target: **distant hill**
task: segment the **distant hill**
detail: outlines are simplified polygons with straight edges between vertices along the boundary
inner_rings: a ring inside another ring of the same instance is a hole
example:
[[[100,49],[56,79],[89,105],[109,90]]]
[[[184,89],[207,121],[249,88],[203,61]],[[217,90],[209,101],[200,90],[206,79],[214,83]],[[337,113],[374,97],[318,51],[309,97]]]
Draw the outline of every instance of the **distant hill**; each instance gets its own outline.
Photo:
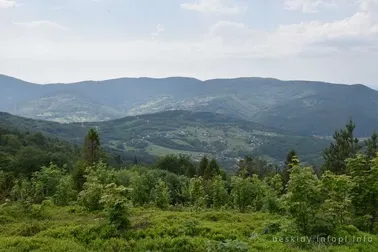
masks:
[[[43,132],[44,134],[57,136],[80,145],[89,128],[96,128],[100,135],[104,147],[115,153],[127,153],[130,159],[134,155],[152,157],[156,157],[168,154],[187,154],[198,160],[204,155],[215,157],[227,168],[231,168],[238,158],[248,155],[257,155],[262,156],[273,162],[282,162],[289,151],[293,148],[297,151],[302,161],[318,165],[321,161],[321,151],[329,144],[330,140],[307,136],[300,136],[292,135],[284,131],[266,127],[258,124],[224,115],[207,112],[172,111],[158,113],[139,116],[132,116],[104,122],[62,124],[53,122],[29,119],[11,115],[6,113],[0,113],[0,125],[6,125],[24,130]]]
[[[361,137],[370,136],[373,131],[378,129],[378,92],[363,85],[339,85],[320,82],[298,81],[282,81],[275,79],[253,78],[217,79],[205,81],[189,78],[182,78],[178,77],[161,79],[143,78],[125,78],[101,81],[90,81],[68,84],[60,84],[38,85],[22,81],[11,77],[0,75],[0,110],[21,116],[25,116],[36,119],[43,119],[60,122],[102,121],[130,116],[173,110],[189,110],[197,112],[212,112],[221,113],[236,118],[255,122],[272,127],[290,131],[298,135],[314,135],[329,136],[333,134],[335,129],[343,127],[351,117],[357,124],[356,134]]]

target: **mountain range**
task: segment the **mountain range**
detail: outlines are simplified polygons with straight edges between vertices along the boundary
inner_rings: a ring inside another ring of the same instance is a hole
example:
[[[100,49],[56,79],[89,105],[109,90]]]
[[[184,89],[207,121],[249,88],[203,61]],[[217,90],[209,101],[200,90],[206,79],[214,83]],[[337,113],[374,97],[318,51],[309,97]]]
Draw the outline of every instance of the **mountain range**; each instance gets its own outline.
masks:
[[[105,121],[131,116],[174,110],[187,110],[197,112],[211,112],[221,114],[238,119],[257,123],[297,135],[331,136],[336,129],[343,127],[350,118],[357,123],[356,135],[362,137],[370,136],[372,132],[378,128],[378,91],[362,85],[347,85],[305,81],[282,81],[270,78],[253,78],[217,79],[202,81],[196,79],[176,77],[160,79],[146,78],[124,78],[100,81],[89,81],[67,84],[52,84],[40,85],[23,81],[9,76],[0,75],[0,110],[17,115],[37,119],[49,120],[63,123]]]

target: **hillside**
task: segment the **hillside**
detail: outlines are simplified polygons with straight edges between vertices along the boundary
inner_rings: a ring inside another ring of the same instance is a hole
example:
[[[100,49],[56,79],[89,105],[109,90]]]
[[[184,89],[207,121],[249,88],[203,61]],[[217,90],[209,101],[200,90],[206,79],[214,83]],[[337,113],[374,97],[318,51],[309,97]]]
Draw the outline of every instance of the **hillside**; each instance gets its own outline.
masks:
[[[321,150],[329,144],[329,140],[319,139],[314,137],[296,136],[283,131],[223,115],[206,112],[172,111],[138,116],[127,117],[120,119],[102,122],[86,123],[61,124],[53,122],[28,119],[4,113],[0,113],[0,123],[27,130],[39,131],[49,135],[57,136],[75,143],[80,144],[89,128],[96,128],[101,136],[103,146],[117,153],[127,153],[129,157],[134,155],[143,156],[160,156],[168,154],[187,154],[198,160],[204,155],[214,156],[230,169],[237,159],[246,155],[257,155],[264,156],[272,161],[280,162],[284,160],[287,152],[292,148],[296,149],[302,160],[316,164],[321,163]]]
[[[373,130],[377,130],[378,120],[374,113],[378,108],[378,92],[363,85],[339,85],[319,82],[299,81],[282,81],[274,79],[255,78],[217,79],[205,81],[189,78],[167,78],[163,79],[141,78],[127,78],[99,81],[88,81],[70,84],[59,84],[37,85],[6,76],[0,76],[0,110],[17,115],[60,122],[104,121],[129,116],[152,113],[170,110],[188,110],[200,112],[215,112],[277,128],[291,131],[295,134],[331,136],[335,130],[342,127],[351,116],[358,126],[356,134],[361,137],[369,136]]]
[[[29,176],[32,172],[39,170],[43,166],[47,166],[52,162],[60,166],[67,165],[67,170],[72,170],[75,162],[79,157],[80,151],[78,147],[55,138],[46,137],[40,133],[32,133],[18,130],[10,125],[2,119],[0,119],[0,172],[7,172],[22,173]],[[3,118],[4,114],[0,114],[0,118]]]

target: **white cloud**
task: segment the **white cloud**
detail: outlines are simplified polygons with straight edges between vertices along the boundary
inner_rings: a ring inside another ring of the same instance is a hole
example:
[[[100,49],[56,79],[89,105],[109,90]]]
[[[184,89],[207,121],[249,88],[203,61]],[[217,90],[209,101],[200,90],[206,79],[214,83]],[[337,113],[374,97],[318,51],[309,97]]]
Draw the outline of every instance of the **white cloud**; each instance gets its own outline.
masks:
[[[180,4],[181,8],[193,11],[204,12],[208,12],[224,14],[237,14],[241,12],[246,10],[247,7],[232,3],[232,0],[198,0],[198,1],[190,3],[186,3]]]
[[[156,28],[156,31],[152,33],[151,34],[152,39],[156,40],[160,35],[160,34],[164,32],[165,30],[164,26],[162,24],[158,24]]]
[[[240,22],[223,20],[209,26],[208,31],[197,37],[189,36],[176,39],[167,38],[163,41],[156,43],[164,31],[164,26],[160,23],[148,38],[136,40],[126,39],[121,36],[104,36],[99,33],[97,39],[87,38],[84,30],[82,34],[75,34],[75,31],[51,21],[43,20],[28,22],[19,22],[7,28],[14,29],[8,32],[5,28],[0,41],[0,69],[5,73],[12,74],[18,77],[24,77],[15,72],[29,73],[24,75],[26,79],[33,75],[32,81],[44,78],[51,80],[68,81],[86,79],[101,79],[124,76],[156,76],[183,75],[203,78],[249,76],[268,76],[293,79],[316,79],[347,82],[364,82],[378,78],[374,65],[378,56],[378,21],[377,0],[334,0],[337,5],[354,3],[355,13],[346,18],[333,21],[309,21],[283,25],[276,24],[276,28],[268,30],[263,27]],[[233,14],[238,12],[223,9],[236,7],[230,2],[213,0],[196,2],[197,11]],[[328,5],[315,5],[318,12]],[[41,69],[49,69],[48,73],[41,75]],[[209,5],[212,1],[217,7]],[[303,11],[302,5],[298,10]],[[16,69],[27,69],[21,71]]]
[[[157,60],[162,59],[175,61],[190,60],[201,60],[234,58],[245,59],[279,59],[298,56],[315,57],[333,54],[345,54],[356,51],[374,52],[378,41],[378,20],[374,12],[364,12],[360,11],[348,18],[332,22],[325,22],[317,21],[278,26],[275,30],[269,31],[253,29],[243,23],[227,21],[220,21],[209,27],[208,33],[200,39],[192,40],[168,40],[163,43],[157,43],[153,40],[108,40],[104,38],[95,41],[70,37],[64,34],[59,37],[54,33],[49,37],[44,33],[39,33],[33,29],[27,45],[20,40],[8,39],[4,38],[0,43],[0,55],[5,55],[9,58],[22,58],[46,60],[60,60],[64,59],[77,60]],[[17,23],[20,25],[33,28],[44,26],[62,29],[62,26],[50,21],[36,21],[29,23]],[[164,31],[164,26],[159,24],[151,35],[154,40]]]
[[[55,11],[65,9],[66,7],[62,5],[53,5],[55,6],[51,6],[50,9],[53,10],[57,10]]]
[[[366,11],[370,12],[374,10],[377,12],[378,12],[378,0],[358,0],[358,2],[360,6],[360,10],[362,11]]]
[[[281,35],[285,35],[287,37],[293,37],[293,39],[297,39],[307,43],[318,43],[336,40],[342,41],[343,40],[355,39],[361,42],[372,39],[376,39],[378,42],[378,22],[377,18],[373,13],[365,12],[357,12],[352,16],[345,19],[332,22],[325,22],[315,21],[308,23],[304,23],[289,25],[281,25],[278,31]]]
[[[378,0],[285,0],[284,3],[285,9],[293,11],[301,11],[307,13],[314,13],[318,12],[323,9],[327,9],[339,7],[352,6],[358,6],[360,11],[370,11],[375,8],[376,9],[378,5]]]
[[[64,26],[58,24],[54,22],[46,20],[34,20],[36,21],[24,22],[14,22],[15,25],[18,25],[29,28],[34,28],[47,27],[59,29],[66,30],[68,30],[68,28]]]
[[[299,10],[306,13],[314,13],[319,11],[319,9],[323,8],[327,8],[334,7],[338,4],[336,2],[339,0],[285,0],[285,7],[286,9],[295,11]]]
[[[15,7],[17,5],[16,1],[12,0],[0,0],[0,9],[2,8],[6,8]]]
[[[247,25],[243,23],[234,22],[228,21],[220,21],[215,24],[209,27],[209,33],[211,36],[220,37],[226,39],[244,40],[249,38],[254,35],[255,32],[249,29]]]
[[[255,58],[274,58],[291,57],[299,55],[322,55],[332,53],[345,53],[363,49],[367,52],[374,52],[378,41],[378,17],[375,12],[365,12],[359,11],[350,17],[340,20],[332,22],[326,22],[316,21],[287,25],[280,25],[276,30],[269,32],[262,30],[255,30],[242,23],[228,22],[222,21],[210,27],[209,34],[221,47],[219,51],[224,53],[242,57]]]
[[[51,21],[45,20],[34,20],[36,21],[26,22],[14,22],[15,25],[17,25],[29,28],[39,28],[43,27],[56,29],[63,30],[70,30],[66,27]]]

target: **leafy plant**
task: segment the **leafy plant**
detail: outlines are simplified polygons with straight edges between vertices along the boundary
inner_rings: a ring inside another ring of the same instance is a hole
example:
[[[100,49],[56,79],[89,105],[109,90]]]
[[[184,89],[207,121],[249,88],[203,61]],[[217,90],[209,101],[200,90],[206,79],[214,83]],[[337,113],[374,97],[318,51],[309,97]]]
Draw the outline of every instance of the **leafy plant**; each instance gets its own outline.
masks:
[[[129,218],[129,205],[127,201],[126,194],[128,189],[122,186],[118,186],[114,183],[106,185],[102,196],[101,197],[100,203],[104,205],[104,209],[107,214],[109,222],[112,225],[118,230],[123,232],[130,228],[131,224]]]

